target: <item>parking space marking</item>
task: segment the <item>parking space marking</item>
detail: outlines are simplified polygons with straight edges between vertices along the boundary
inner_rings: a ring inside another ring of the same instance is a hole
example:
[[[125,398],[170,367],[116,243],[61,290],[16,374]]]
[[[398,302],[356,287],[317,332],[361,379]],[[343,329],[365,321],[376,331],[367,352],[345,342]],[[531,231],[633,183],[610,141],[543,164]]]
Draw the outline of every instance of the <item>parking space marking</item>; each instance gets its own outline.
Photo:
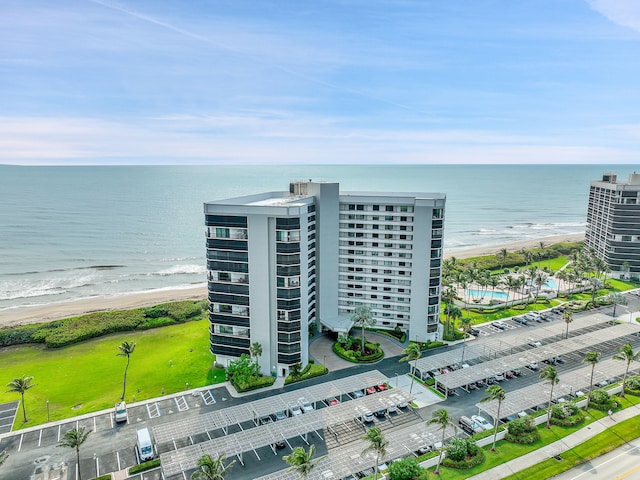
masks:
[[[160,410],[158,405],[156,401],[152,404],[147,404],[146,406],[149,417],[150,418],[155,418],[160,416]]]
[[[38,443],[38,447],[42,446],[41,445],[41,443],[42,437],[43,429],[40,429]]]
[[[116,458],[118,467],[118,471],[122,470],[121,462],[120,460],[120,456],[118,451],[116,451]]]
[[[189,407],[184,396],[179,396],[181,397],[176,397],[174,398],[178,411],[185,411],[189,409]]]
[[[215,404],[217,402],[216,401],[211,391],[211,390],[206,389],[208,390],[201,391],[200,394],[204,403],[207,405]]]
[[[58,443],[60,441],[61,427],[61,423],[58,427],[58,432],[57,439]]]
[[[21,450],[23,440],[24,436],[24,434],[21,434],[20,436],[20,440],[18,448],[18,452],[22,451]]]

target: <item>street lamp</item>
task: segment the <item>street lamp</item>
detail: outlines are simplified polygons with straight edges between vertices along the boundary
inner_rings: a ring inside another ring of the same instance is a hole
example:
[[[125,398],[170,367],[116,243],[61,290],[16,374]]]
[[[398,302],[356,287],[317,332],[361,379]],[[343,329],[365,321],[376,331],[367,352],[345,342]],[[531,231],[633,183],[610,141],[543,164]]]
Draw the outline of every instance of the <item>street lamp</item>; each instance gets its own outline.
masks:
[[[47,414],[48,422],[50,422],[50,412],[49,405],[49,401],[47,398],[46,402]]]
[[[323,358],[323,367],[325,374],[327,370],[326,363],[326,355],[324,355]]]
[[[398,373],[395,373],[396,381],[396,388],[398,388]]]

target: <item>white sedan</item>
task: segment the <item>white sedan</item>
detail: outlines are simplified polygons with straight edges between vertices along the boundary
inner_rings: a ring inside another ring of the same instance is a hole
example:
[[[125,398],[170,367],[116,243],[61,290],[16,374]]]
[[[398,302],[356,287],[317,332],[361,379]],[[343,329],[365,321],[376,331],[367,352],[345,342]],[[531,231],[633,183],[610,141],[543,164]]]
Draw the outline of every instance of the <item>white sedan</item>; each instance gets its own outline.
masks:
[[[492,424],[485,419],[484,417],[476,415],[473,415],[471,418],[474,422],[478,424],[485,430],[491,430],[494,428]]]

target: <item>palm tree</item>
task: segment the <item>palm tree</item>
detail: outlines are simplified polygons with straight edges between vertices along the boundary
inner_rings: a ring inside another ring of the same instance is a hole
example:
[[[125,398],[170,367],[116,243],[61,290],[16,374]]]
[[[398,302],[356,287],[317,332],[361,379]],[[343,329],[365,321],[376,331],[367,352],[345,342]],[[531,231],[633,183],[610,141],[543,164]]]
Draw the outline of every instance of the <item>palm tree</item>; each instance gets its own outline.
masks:
[[[472,319],[469,317],[464,317],[460,319],[460,327],[463,333],[463,346],[461,360],[461,365],[464,361],[464,356],[466,345],[466,337],[469,333],[471,330],[472,324],[471,326]]]
[[[350,320],[357,326],[361,327],[361,353],[364,354],[365,342],[365,337],[364,335],[365,327],[375,325],[376,321],[373,317],[372,314],[371,308],[365,305],[361,305],[356,308]]]
[[[26,411],[24,397],[25,392],[29,389],[36,385],[32,383],[33,376],[23,376],[14,379],[10,381],[6,386],[10,388],[5,393],[13,392],[21,394],[21,400],[24,420],[23,421],[25,424],[28,420],[26,415]]]
[[[361,455],[364,455],[370,451],[374,451],[376,453],[375,470],[374,479],[378,478],[380,459],[386,455],[389,442],[383,435],[381,431],[378,427],[372,427],[367,432],[363,439],[369,441],[369,445],[362,451]]]
[[[614,359],[626,361],[626,366],[625,373],[623,379],[622,389],[621,396],[625,397],[625,390],[626,380],[630,366],[632,361],[637,361],[640,357],[640,352],[634,352],[632,345],[628,343],[624,345],[619,348],[619,353],[613,356]]]
[[[408,344],[408,347],[402,351],[405,355],[405,357],[401,358],[399,362],[409,362],[414,361],[420,358],[422,353],[419,343],[413,342]],[[412,379],[411,383],[410,392],[411,394],[415,376],[415,362],[411,366],[411,371]]]
[[[299,473],[301,478],[306,478],[315,467],[318,462],[324,458],[323,456],[313,461],[313,457],[315,453],[315,445],[311,444],[308,452],[302,447],[296,447],[291,454],[283,457],[283,459],[291,466],[291,470]]]
[[[606,300],[613,305],[613,309],[612,316],[616,316],[616,309],[617,305],[627,305],[627,300],[625,296],[618,292],[611,292],[606,296]]]
[[[573,320],[573,313],[571,310],[567,309],[563,312],[563,319],[566,324],[566,331],[565,338],[569,339],[568,338],[569,330],[569,325]]]
[[[488,396],[482,399],[481,402],[486,402],[495,400],[498,401],[498,407],[495,419],[495,429],[493,443],[491,450],[495,452],[495,448],[497,437],[498,429],[498,425],[500,417],[500,412],[502,403],[506,397],[506,393],[503,388],[498,385],[491,385],[485,390]]]
[[[125,396],[126,388],[126,383],[127,371],[129,366],[131,354],[134,352],[136,344],[132,342],[132,343],[125,341],[118,346],[119,353],[115,354],[118,356],[125,357],[127,358],[127,363],[124,372],[123,388],[123,392],[121,396],[121,400],[124,400]]]
[[[2,450],[4,451],[0,451],[0,466],[5,463],[9,456],[6,450]]]
[[[435,410],[432,414],[432,418],[427,422],[430,424],[438,424],[439,426],[438,430],[442,430],[442,440],[441,442],[442,446],[440,452],[436,469],[434,473],[439,475],[439,469],[441,461],[444,448],[445,437],[446,429],[450,426],[455,428],[451,418],[447,410],[442,408]]]
[[[550,383],[551,387],[550,395],[548,403],[547,420],[547,428],[550,428],[551,409],[551,405],[553,397],[553,392],[555,385],[559,383],[559,377],[557,372],[554,366],[548,364],[540,373],[540,379],[545,380]]]
[[[456,320],[462,318],[462,310],[455,305],[450,304],[445,307],[445,312],[447,315],[446,327],[445,332],[446,330],[446,335],[449,335],[451,331],[451,322],[455,323]]]
[[[262,355],[263,351],[261,343],[256,341],[251,344],[249,349],[250,351],[250,355],[255,358],[256,363],[258,362],[258,358]]]
[[[590,380],[590,390],[588,395],[588,399],[587,406],[589,405],[590,399],[591,394],[593,386],[593,380],[595,365],[599,362],[601,355],[599,352],[593,351],[588,351],[585,355],[583,362],[588,363],[592,365]]]
[[[504,264],[508,255],[508,251],[507,248],[503,248],[498,251],[496,255],[500,261],[500,269],[503,270],[504,266]]]
[[[71,429],[65,433],[61,441],[57,446],[60,447],[66,447],[75,449],[76,453],[77,464],[78,480],[81,480],[80,459],[80,448],[82,444],[86,441],[91,432],[90,430],[86,430],[84,426],[79,427]]]
[[[224,463],[225,458],[224,454],[219,454],[216,459],[207,454],[202,455],[197,462],[198,470],[192,473],[190,478],[193,480],[223,480],[225,475],[232,467],[235,463],[235,459],[226,465]]]

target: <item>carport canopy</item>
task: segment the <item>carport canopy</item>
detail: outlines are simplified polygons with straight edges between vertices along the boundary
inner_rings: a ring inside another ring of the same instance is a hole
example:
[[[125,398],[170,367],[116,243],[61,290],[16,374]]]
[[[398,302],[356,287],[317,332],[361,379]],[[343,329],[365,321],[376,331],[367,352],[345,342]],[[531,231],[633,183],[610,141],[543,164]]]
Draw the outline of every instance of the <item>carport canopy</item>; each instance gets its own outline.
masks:
[[[375,463],[375,453],[363,456],[362,452],[369,443],[359,440],[332,451],[318,463],[306,478],[312,480],[341,479],[373,467]],[[442,441],[442,434],[435,425],[420,423],[394,431],[385,432],[385,437],[389,442],[386,455],[379,460],[381,462],[403,457],[414,452],[420,448]],[[299,474],[289,469],[285,469],[260,477],[255,480],[296,480],[300,478]],[[445,433],[445,442],[452,437],[455,429],[452,428]]]
[[[466,386],[470,383],[490,377],[517,368],[521,368],[533,362],[539,362],[560,355],[565,355],[577,351],[589,349],[601,343],[612,341],[631,335],[636,334],[640,331],[640,325],[626,323],[613,325],[590,333],[573,337],[548,345],[505,356],[494,360],[444,374],[436,376],[435,382],[448,389],[453,389]]]
[[[372,412],[403,401],[408,402],[412,401],[413,396],[401,389],[393,389],[366,396],[334,406],[308,412],[264,425],[259,426],[165,453],[160,455],[162,470],[167,477],[184,471],[196,468],[198,459],[205,453],[212,454],[223,453],[226,457],[237,456],[242,461],[242,453],[252,451],[258,456],[256,449],[263,447],[298,436],[302,437],[306,441],[307,433],[314,432],[343,423],[352,421],[367,412]]]
[[[507,393],[500,408],[500,414],[502,418],[540,406],[547,407],[551,391],[551,385],[542,381],[535,384]],[[586,366],[579,369],[559,375],[560,381],[553,389],[553,400],[570,395],[579,390],[590,386],[591,366]],[[594,372],[594,384],[616,377],[622,376],[626,368],[626,362],[613,359],[610,359],[597,363]],[[490,415],[494,420],[497,415],[498,403],[495,399],[490,401],[477,403],[476,407]]]
[[[387,382],[388,378],[377,370],[373,370],[342,379],[307,388],[281,394],[212,412],[202,415],[163,424],[153,427],[153,434],[156,444],[161,445],[180,439],[217,430],[223,430],[226,434],[228,427],[250,421],[258,422],[261,417],[273,414],[281,410],[288,410],[291,405],[298,404],[298,399],[303,398],[313,403],[327,399],[333,396],[339,397],[354,391],[364,389]]]

